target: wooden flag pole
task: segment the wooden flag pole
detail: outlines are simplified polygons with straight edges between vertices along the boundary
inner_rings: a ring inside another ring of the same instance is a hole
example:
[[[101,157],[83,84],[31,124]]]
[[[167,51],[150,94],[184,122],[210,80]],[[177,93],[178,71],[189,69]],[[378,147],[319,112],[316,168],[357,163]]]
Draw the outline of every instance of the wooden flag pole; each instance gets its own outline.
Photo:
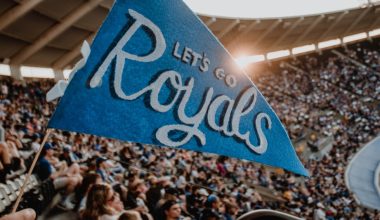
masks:
[[[25,188],[27,184],[35,166],[40,155],[44,146],[47,141],[49,136],[52,131],[52,129],[47,129],[47,131],[44,137],[40,147],[34,159],[26,177],[20,191],[16,201],[13,207],[12,212],[13,213],[15,213],[17,209],[22,197],[24,193]]]

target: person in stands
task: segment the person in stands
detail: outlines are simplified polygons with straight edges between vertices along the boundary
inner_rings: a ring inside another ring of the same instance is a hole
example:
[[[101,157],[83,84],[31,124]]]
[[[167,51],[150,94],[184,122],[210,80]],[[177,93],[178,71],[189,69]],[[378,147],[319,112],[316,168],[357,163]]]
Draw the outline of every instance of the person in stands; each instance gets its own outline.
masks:
[[[162,219],[165,220],[188,220],[191,218],[186,218],[181,215],[181,209],[180,205],[177,201],[173,200],[168,200],[163,204],[161,208],[163,215]]]
[[[85,209],[81,213],[81,220],[117,220],[124,210],[123,204],[120,200],[118,193],[115,192],[109,184],[96,184],[91,187],[88,193]]]
[[[53,166],[54,162],[52,162],[54,159],[54,149],[50,143],[45,144],[41,153],[41,157],[39,159],[37,167],[37,174],[42,181],[49,179],[53,181],[54,187],[57,191],[58,190],[64,189],[65,193],[64,199],[62,200],[62,204],[65,208],[72,209],[75,207],[70,201],[69,195],[74,192],[75,188],[81,183],[82,177],[79,172],[79,168],[76,163],[69,167],[62,165],[60,168]]]

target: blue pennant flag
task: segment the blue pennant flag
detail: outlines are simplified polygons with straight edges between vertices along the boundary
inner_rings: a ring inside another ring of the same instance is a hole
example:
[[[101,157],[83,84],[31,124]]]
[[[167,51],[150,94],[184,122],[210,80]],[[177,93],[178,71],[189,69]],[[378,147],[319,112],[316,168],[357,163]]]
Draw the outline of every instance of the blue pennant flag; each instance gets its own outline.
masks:
[[[258,90],[243,71],[236,64],[231,56],[195,14],[181,0],[117,0],[94,40],[87,62],[78,70],[68,86],[47,127],[90,134],[123,140],[218,154],[262,163],[268,165],[282,168],[305,176],[309,174],[298,159],[287,133],[276,115]]]

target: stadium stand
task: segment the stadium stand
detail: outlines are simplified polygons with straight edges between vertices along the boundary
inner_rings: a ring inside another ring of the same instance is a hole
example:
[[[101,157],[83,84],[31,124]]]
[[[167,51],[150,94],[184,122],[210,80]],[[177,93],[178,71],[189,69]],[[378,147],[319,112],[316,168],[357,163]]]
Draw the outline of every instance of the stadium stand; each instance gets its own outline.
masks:
[[[380,219],[379,205],[367,210],[359,204],[345,182],[345,172],[349,162],[360,149],[380,134],[380,41],[374,28],[379,28],[379,5],[374,3],[357,9],[303,17],[265,20],[253,19],[242,20],[201,16],[201,18],[228,49],[233,52],[242,48],[268,56],[270,52],[285,49],[293,52],[292,48],[313,43],[316,49],[299,55],[257,63],[246,68],[247,72],[274,109],[287,129],[297,151],[312,176],[306,179],[282,170],[244,161],[212,155],[119,141],[87,135],[57,131],[51,136],[29,182],[19,209],[32,207],[42,219],[77,219],[83,213],[99,216],[116,216],[127,210],[126,215],[148,219],[162,219],[168,209],[181,207],[182,218],[199,219],[211,216],[221,219],[234,219],[255,209],[270,209],[284,212],[306,219]],[[24,78],[21,82],[21,65],[27,65],[54,68],[56,79],[63,79],[63,69],[71,68],[80,57],[79,49],[83,40],[91,40],[112,4],[113,0],[97,1],[47,1],[35,0],[25,1],[3,0],[0,6],[0,56],[2,64],[9,64],[12,77],[0,76],[0,135],[1,139],[0,146],[0,214],[8,214],[18,194],[26,173],[46,131],[45,126],[57,103],[46,103],[45,94],[54,84],[53,80]],[[363,41],[349,44],[339,38],[361,32],[365,33]],[[324,51],[316,42],[334,39],[340,39],[338,44]],[[113,207],[113,212],[101,211]]]
[[[375,219],[379,217],[378,212],[359,208],[344,181],[344,172],[349,160],[361,146],[369,141],[379,133],[379,106],[373,103],[379,100],[379,77],[376,73],[380,67],[379,55],[377,51],[380,42],[376,39],[371,43],[372,50],[367,49],[359,43],[343,51],[348,56],[356,51],[364,51],[357,54],[371,69],[365,69],[330,51],[325,52],[321,55],[313,54],[267,65],[260,75],[252,75],[253,79],[285,124],[293,141],[307,140],[303,147],[296,144],[299,153],[308,148],[319,151],[319,145],[314,141],[327,136],[333,136],[333,148],[323,156],[320,160],[305,158],[304,162],[311,173],[311,178],[307,180],[279,170],[233,159],[178,150],[146,146],[136,143],[124,143],[99,137],[56,131],[49,141],[52,153],[48,160],[54,162],[58,173],[61,166],[69,167],[73,164],[79,164],[84,180],[89,181],[86,173],[98,173],[98,181],[113,185],[126,209],[135,210],[147,218],[160,215],[154,207],[157,201],[172,197],[182,201],[183,214],[193,218],[201,216],[214,201],[225,206],[214,214],[237,216],[253,209],[268,208],[279,210],[302,217],[311,218],[316,215],[322,215],[332,218],[362,218]],[[6,147],[16,150],[10,156],[12,161],[22,161],[8,166],[1,156],[6,180],[0,187],[2,198],[2,209],[6,210],[14,201],[24,175],[10,179],[9,175],[22,167],[26,160],[15,152],[26,152],[35,151],[44,132],[44,125],[54,109],[55,103],[47,103],[44,99],[44,94],[53,85],[53,81],[45,80],[34,80],[16,81],[8,77],[1,77],[1,110],[0,114],[5,131]],[[75,196],[67,195],[65,190],[57,189],[49,178],[45,182],[38,180],[38,167],[21,207],[33,207],[40,215],[51,202],[56,194],[61,196],[60,203],[45,216],[51,216],[61,212],[57,210],[78,210],[81,202]],[[359,83],[354,85],[347,83],[346,79],[357,77]],[[161,191],[166,193],[164,198],[159,195]],[[70,215],[80,213],[71,211]],[[144,207],[139,209],[138,203]]]

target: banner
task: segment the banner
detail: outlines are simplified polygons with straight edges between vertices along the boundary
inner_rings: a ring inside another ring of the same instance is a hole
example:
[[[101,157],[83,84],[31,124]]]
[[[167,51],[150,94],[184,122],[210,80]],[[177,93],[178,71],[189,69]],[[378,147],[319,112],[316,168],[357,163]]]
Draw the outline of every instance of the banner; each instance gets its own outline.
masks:
[[[48,126],[53,128],[90,134],[123,140],[218,154],[257,162],[286,169],[302,175],[309,175],[297,157],[285,129],[271,108],[246,74],[240,69],[226,50],[201,21],[181,0],[117,0],[94,40],[87,62],[78,70],[68,86]]]

